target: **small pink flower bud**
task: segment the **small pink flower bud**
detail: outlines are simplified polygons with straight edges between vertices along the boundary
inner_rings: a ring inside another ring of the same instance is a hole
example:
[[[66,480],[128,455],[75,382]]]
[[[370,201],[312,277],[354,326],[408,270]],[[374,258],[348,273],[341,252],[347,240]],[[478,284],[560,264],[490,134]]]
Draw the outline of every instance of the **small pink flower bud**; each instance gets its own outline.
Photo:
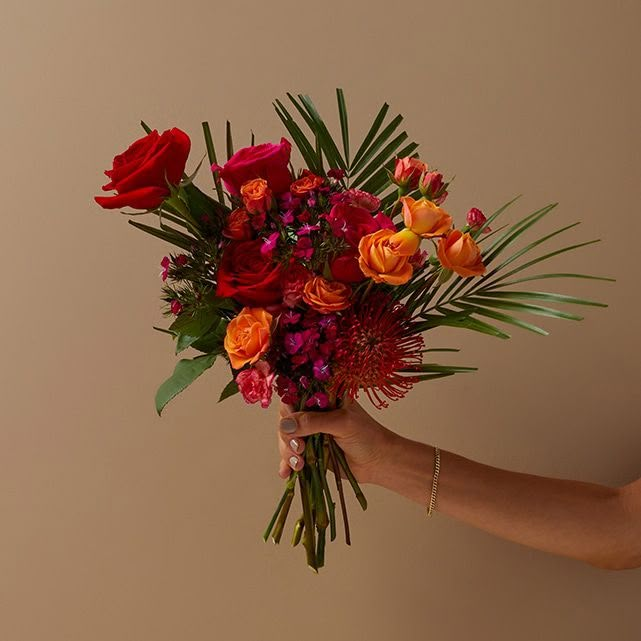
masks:
[[[427,165],[418,159],[409,157],[396,158],[393,180],[396,185],[412,190],[416,188],[419,184],[419,180],[422,174],[427,171]]]
[[[473,208],[468,211],[466,218],[467,223],[470,228],[475,229],[481,228],[485,224],[487,220],[485,216],[481,210],[477,208]],[[486,227],[483,232],[484,233],[490,232],[492,230],[488,227]]]
[[[426,172],[423,176],[420,183],[420,190],[423,196],[438,205],[442,204],[445,200],[448,194],[447,190],[448,184],[443,181],[443,175],[438,172]]]

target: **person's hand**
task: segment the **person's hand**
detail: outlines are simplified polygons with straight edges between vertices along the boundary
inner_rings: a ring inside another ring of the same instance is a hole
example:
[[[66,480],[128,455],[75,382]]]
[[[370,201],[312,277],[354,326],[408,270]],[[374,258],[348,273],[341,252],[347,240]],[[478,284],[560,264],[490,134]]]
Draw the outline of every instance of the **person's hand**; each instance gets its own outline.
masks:
[[[303,468],[304,462],[302,454],[305,448],[305,441],[303,437],[317,433],[331,434],[344,453],[352,472],[359,483],[372,483],[376,481],[378,471],[396,435],[376,421],[355,401],[347,399],[341,409],[324,412],[294,412],[292,407],[281,403],[278,439],[281,459],[279,473],[282,478],[287,478],[292,469],[297,471]]]

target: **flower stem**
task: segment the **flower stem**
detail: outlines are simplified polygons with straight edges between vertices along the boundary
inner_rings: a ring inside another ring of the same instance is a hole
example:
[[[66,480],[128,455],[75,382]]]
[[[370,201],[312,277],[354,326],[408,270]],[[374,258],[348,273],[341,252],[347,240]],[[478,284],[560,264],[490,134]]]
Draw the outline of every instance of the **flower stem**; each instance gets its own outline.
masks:
[[[357,499],[363,510],[367,510],[367,501],[365,497],[346,460],[344,454],[338,445],[332,440],[330,444],[341,467],[345,472],[348,479],[353,489]]]
[[[322,439],[319,450],[319,459],[320,477],[323,491],[326,497],[328,511],[329,513],[330,539],[332,542],[336,537],[336,529],[335,506],[327,479],[327,458],[328,452],[326,452],[327,442],[327,435],[323,434],[320,439]]]
[[[295,489],[295,482],[299,472],[292,472],[287,482],[285,490],[271,519],[263,535],[263,540],[266,542],[269,537],[283,506],[288,499],[289,494],[293,497]]]
[[[275,545],[276,544],[280,543],[283,531],[291,506],[294,496],[294,492],[293,490],[287,493],[286,498],[279,515],[272,535],[272,539]]]
[[[304,471],[298,475],[300,487],[303,510],[304,529],[303,536],[303,543],[306,550],[307,560],[308,566],[316,573],[318,569],[316,560],[315,541],[315,534],[313,518],[310,502],[309,486]]]
[[[300,542],[303,533],[304,527],[304,523],[303,516],[300,516],[295,523],[294,528],[292,539],[292,546],[297,546]]]
[[[340,468],[336,459],[333,446],[333,439],[331,436],[327,436],[329,444],[329,458],[331,467],[334,474],[340,501],[345,533],[345,540],[347,545],[351,545],[350,531],[344,494],[340,472]]]

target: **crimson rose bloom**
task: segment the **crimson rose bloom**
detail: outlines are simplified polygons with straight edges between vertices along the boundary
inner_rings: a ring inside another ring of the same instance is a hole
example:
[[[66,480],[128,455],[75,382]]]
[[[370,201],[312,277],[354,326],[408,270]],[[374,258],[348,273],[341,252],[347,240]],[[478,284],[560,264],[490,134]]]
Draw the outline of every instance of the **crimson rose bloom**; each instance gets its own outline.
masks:
[[[262,306],[274,304],[280,301],[282,294],[281,288],[282,272],[281,265],[273,263],[269,257],[261,254],[260,248],[264,241],[260,239],[246,241],[232,242],[224,249],[221,262],[218,271],[218,283],[216,295],[222,297],[229,297],[246,306]]]
[[[239,149],[221,169],[217,164],[212,166],[213,171],[220,170],[220,176],[224,182],[227,189],[232,195],[239,196],[242,185],[251,180],[258,178],[266,179],[271,190],[277,195],[287,191],[293,179],[288,167],[292,145],[283,137],[280,144],[266,143]]]
[[[118,195],[105,197],[98,196],[94,199],[104,209],[113,209],[128,206],[138,209],[152,209],[160,205],[170,193],[166,180],[175,185],[178,184],[184,171],[190,148],[190,140],[186,133],[176,127],[160,134],[155,130],[131,144],[127,150],[113,158],[113,168],[104,172],[111,180],[101,188],[105,191],[115,190]]]

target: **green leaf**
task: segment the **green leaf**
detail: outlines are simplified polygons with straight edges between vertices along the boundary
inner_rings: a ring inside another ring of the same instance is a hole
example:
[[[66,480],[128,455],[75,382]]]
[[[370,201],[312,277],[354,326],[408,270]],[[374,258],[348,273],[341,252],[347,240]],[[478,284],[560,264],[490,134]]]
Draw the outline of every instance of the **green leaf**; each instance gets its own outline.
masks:
[[[129,219],[128,223],[137,228],[147,233],[185,250],[190,251],[195,239],[192,239],[190,243],[183,239],[183,235],[175,230],[171,233],[164,229],[158,229]]]
[[[383,149],[354,179],[353,184],[356,188],[364,183],[378,171],[380,172],[381,165],[385,164],[394,154],[405,140],[408,138],[408,134],[404,131],[403,131],[387,145]]]
[[[141,119],[140,124],[141,126],[147,134],[151,133],[152,129],[143,121]]]
[[[526,282],[549,279],[567,278],[584,279],[595,280],[609,282],[616,282],[616,279],[606,277],[602,277],[573,273],[548,273],[544,274],[540,274],[521,278],[503,282],[495,288],[498,289]],[[485,291],[485,288],[481,288],[477,291]]]
[[[300,128],[280,101],[276,100],[273,104],[277,114],[285,126],[304,159],[309,169],[314,173],[322,176],[322,170],[321,159],[319,159],[314,148]]]
[[[221,402],[239,392],[238,386],[235,380],[231,380],[225,387],[222,391],[220,396],[218,402]]]
[[[234,150],[232,134],[231,125],[230,121],[226,121],[226,146],[227,160],[229,160],[234,153]]]
[[[537,326],[517,318],[484,307],[467,305],[460,303],[452,303],[454,306],[462,308],[471,312],[471,313],[483,316],[522,328],[540,335],[547,335],[550,333]]]
[[[176,365],[173,373],[159,388],[156,394],[155,401],[156,410],[159,416],[166,405],[176,396],[185,389],[205,371],[211,367],[216,359],[216,354],[207,354],[198,356],[193,359],[181,359]]]
[[[419,324],[418,331],[423,331],[438,326],[447,326],[468,329],[503,339],[509,339],[510,335],[502,331],[498,328],[490,324],[474,318],[470,316],[470,312],[453,312],[450,310],[444,310],[444,316],[437,316],[426,314],[420,316],[427,319],[423,327]]]
[[[459,373],[477,371],[478,368],[474,367],[469,367],[445,365],[441,365],[434,363],[423,363],[412,368],[399,369],[398,371],[405,373],[419,372],[426,373]]]
[[[547,292],[529,291],[483,291],[479,290],[476,294],[477,296],[509,299],[518,300],[540,300],[552,302],[601,307],[607,307],[607,304],[602,303],[586,299],[577,298],[577,297]]]
[[[397,115],[372,142],[367,148],[360,159],[355,158],[350,169],[350,175],[353,175],[361,171],[382,146],[386,143],[393,134],[403,120],[402,115]]]
[[[374,120],[370,128],[356,154],[350,166],[350,170],[359,162],[378,132],[389,110],[389,104],[384,103]]]
[[[477,305],[494,308],[516,311],[532,314],[570,320],[582,320],[584,318],[575,314],[541,306],[491,298],[469,296],[471,297],[465,297],[464,301],[473,305]]]
[[[218,164],[214,143],[209,124],[206,120],[202,125],[206,148],[210,164],[210,166],[214,164]],[[212,172],[212,174],[218,197],[219,202],[224,205],[225,199],[221,180],[217,172]]]
[[[469,233],[472,234],[471,235],[475,240],[484,233],[487,228],[506,210],[515,202],[522,196],[518,195],[503,205],[490,216],[483,225]]]
[[[312,130],[318,138],[324,153],[331,167],[347,170],[347,166],[338,149],[322,118],[316,109],[314,104],[309,96],[299,94],[298,98],[309,115]]]
[[[336,91],[342,139],[345,160],[347,165],[349,166],[350,156],[349,139],[348,120],[347,110],[343,90],[337,87]]]

